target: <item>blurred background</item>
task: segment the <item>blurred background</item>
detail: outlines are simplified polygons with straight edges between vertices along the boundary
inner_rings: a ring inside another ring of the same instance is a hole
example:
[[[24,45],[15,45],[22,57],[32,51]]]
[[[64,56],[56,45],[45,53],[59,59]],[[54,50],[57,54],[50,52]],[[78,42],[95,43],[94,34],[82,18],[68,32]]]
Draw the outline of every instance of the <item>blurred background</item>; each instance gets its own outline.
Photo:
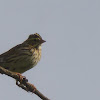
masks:
[[[41,60],[36,67],[22,74],[27,77],[30,83],[33,83],[37,88],[40,91],[46,96],[52,100],[100,100],[100,1],[98,0],[0,0],[0,54],[8,50],[14,46],[21,43],[27,39],[30,34],[34,34],[36,32],[40,34],[44,40],[48,41],[42,45],[42,56]],[[3,100],[42,100],[32,93],[28,93],[15,85],[15,80],[5,75],[0,75],[0,98]]]

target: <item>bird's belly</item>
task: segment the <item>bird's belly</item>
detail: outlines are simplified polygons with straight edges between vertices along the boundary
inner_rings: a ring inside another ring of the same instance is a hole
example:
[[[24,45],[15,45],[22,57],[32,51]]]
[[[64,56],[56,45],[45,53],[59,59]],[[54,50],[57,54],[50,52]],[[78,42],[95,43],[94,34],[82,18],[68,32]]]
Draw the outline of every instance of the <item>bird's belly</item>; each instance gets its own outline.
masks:
[[[23,58],[26,59],[20,62],[18,62],[14,65],[16,65],[15,68],[16,68],[15,72],[23,73],[24,72],[32,68],[39,62],[40,58],[41,57],[35,56],[36,57],[32,56],[31,57]],[[18,66],[19,65],[21,66]],[[13,69],[12,70],[13,72]]]

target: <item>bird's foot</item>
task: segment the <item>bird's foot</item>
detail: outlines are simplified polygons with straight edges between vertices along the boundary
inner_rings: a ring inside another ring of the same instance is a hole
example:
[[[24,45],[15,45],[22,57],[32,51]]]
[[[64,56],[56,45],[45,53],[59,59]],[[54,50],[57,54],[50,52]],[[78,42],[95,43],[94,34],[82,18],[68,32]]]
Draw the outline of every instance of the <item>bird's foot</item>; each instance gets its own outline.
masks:
[[[15,73],[19,76],[19,80],[18,80],[21,84],[24,80],[24,82],[28,82],[28,81],[25,76],[23,76],[19,73]]]

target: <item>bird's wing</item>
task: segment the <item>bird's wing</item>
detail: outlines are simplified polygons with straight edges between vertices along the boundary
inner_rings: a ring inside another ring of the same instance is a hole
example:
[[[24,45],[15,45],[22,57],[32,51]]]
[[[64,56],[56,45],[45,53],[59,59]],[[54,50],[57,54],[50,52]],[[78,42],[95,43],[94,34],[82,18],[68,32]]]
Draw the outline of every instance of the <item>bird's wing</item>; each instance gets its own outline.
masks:
[[[6,52],[0,55],[0,63],[3,63],[7,61],[7,59],[12,57],[17,56],[17,55],[22,44],[20,44],[12,48]]]

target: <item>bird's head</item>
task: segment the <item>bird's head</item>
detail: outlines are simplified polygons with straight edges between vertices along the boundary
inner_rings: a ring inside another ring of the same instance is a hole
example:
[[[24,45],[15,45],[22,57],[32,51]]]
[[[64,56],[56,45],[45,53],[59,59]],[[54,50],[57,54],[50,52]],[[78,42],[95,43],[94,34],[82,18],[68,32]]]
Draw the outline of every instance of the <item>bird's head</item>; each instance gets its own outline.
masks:
[[[30,45],[36,47],[40,45],[45,42],[46,42],[46,41],[42,39],[42,37],[37,33],[29,35],[28,39],[25,41]]]

